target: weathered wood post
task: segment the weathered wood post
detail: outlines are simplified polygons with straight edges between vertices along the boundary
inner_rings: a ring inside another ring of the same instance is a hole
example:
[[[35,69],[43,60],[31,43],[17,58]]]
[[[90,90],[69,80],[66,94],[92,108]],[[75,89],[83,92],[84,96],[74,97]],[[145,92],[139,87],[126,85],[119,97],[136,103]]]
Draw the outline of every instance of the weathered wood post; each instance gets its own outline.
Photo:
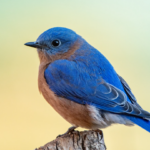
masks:
[[[74,131],[70,134],[68,134],[64,136],[56,138],[54,141],[52,141],[37,149],[35,150],[106,150],[106,146],[105,146],[103,134],[101,130],[91,130],[87,131],[78,132],[80,131]]]

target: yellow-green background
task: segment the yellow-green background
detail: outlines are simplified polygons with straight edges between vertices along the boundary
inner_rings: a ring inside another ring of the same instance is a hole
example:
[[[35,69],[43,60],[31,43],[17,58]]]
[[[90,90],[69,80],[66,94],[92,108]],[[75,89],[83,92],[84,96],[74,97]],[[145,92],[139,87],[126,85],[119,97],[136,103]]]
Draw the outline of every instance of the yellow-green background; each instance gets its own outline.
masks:
[[[32,150],[54,139],[57,135],[65,132],[70,125],[50,107],[39,92],[37,85],[38,68],[39,62],[36,51],[35,49],[23,46],[25,42],[33,41],[44,31],[52,27],[59,26],[67,27],[74,30],[103,53],[110,61],[120,75],[124,77],[131,87],[135,95],[142,107],[148,111],[150,111],[150,64],[150,0],[64,0],[1,0],[0,3],[0,150]],[[123,125],[115,125],[103,130],[106,143],[108,150],[142,150],[150,150],[150,134],[141,128],[136,126],[132,127],[127,127]]]

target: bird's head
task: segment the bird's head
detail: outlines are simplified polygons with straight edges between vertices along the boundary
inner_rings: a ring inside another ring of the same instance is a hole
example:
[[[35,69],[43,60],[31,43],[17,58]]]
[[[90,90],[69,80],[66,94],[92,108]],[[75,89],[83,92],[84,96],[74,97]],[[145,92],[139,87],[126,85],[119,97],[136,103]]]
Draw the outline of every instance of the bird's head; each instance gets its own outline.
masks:
[[[52,28],[44,32],[39,36],[35,42],[31,42],[25,43],[26,46],[30,46],[36,48],[38,48],[37,49],[39,56],[41,62],[52,62],[55,60],[56,60],[69,57],[72,54],[79,48],[82,42],[82,38],[73,31],[69,29],[61,27],[54,27],[56,28]]]

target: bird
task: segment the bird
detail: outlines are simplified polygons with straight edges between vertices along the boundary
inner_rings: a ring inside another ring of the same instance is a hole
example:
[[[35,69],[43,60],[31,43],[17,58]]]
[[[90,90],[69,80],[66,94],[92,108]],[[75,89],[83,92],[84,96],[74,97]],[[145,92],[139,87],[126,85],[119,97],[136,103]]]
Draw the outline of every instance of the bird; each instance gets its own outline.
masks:
[[[65,27],[54,27],[45,31],[39,36],[35,42],[28,42],[24,44],[37,49],[38,54],[40,62],[39,68],[38,81],[38,87],[40,92],[46,100],[54,109],[57,112],[67,121],[73,126],[68,129],[66,134],[72,131],[78,127],[89,129],[101,129],[105,128],[114,124],[123,124],[127,126],[132,126],[135,124],[139,126],[149,132],[150,132],[150,113],[144,110],[138,103],[135,97],[126,81],[116,72],[114,68],[104,55],[98,50],[91,45],[82,37],[72,30]]]

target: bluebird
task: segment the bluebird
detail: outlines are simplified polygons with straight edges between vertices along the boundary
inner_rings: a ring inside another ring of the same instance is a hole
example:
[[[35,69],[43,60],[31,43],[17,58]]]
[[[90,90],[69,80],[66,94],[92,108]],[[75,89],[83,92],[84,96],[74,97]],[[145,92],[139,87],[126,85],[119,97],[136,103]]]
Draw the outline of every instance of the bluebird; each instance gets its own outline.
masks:
[[[138,103],[129,86],[125,80],[121,76],[117,74],[115,70],[109,61],[96,49],[88,43],[80,36],[73,31],[67,28],[59,27],[54,27],[44,32],[39,36],[35,42],[29,42],[24,45],[30,46],[36,48],[38,53],[40,62],[38,80],[38,86],[39,90],[42,94],[48,103],[66,120],[73,125],[68,131],[71,131],[78,127],[81,127],[89,129],[99,129],[105,128],[113,124],[123,124],[129,126],[131,126],[135,124],[150,132],[150,113],[142,109],[142,108]]]

